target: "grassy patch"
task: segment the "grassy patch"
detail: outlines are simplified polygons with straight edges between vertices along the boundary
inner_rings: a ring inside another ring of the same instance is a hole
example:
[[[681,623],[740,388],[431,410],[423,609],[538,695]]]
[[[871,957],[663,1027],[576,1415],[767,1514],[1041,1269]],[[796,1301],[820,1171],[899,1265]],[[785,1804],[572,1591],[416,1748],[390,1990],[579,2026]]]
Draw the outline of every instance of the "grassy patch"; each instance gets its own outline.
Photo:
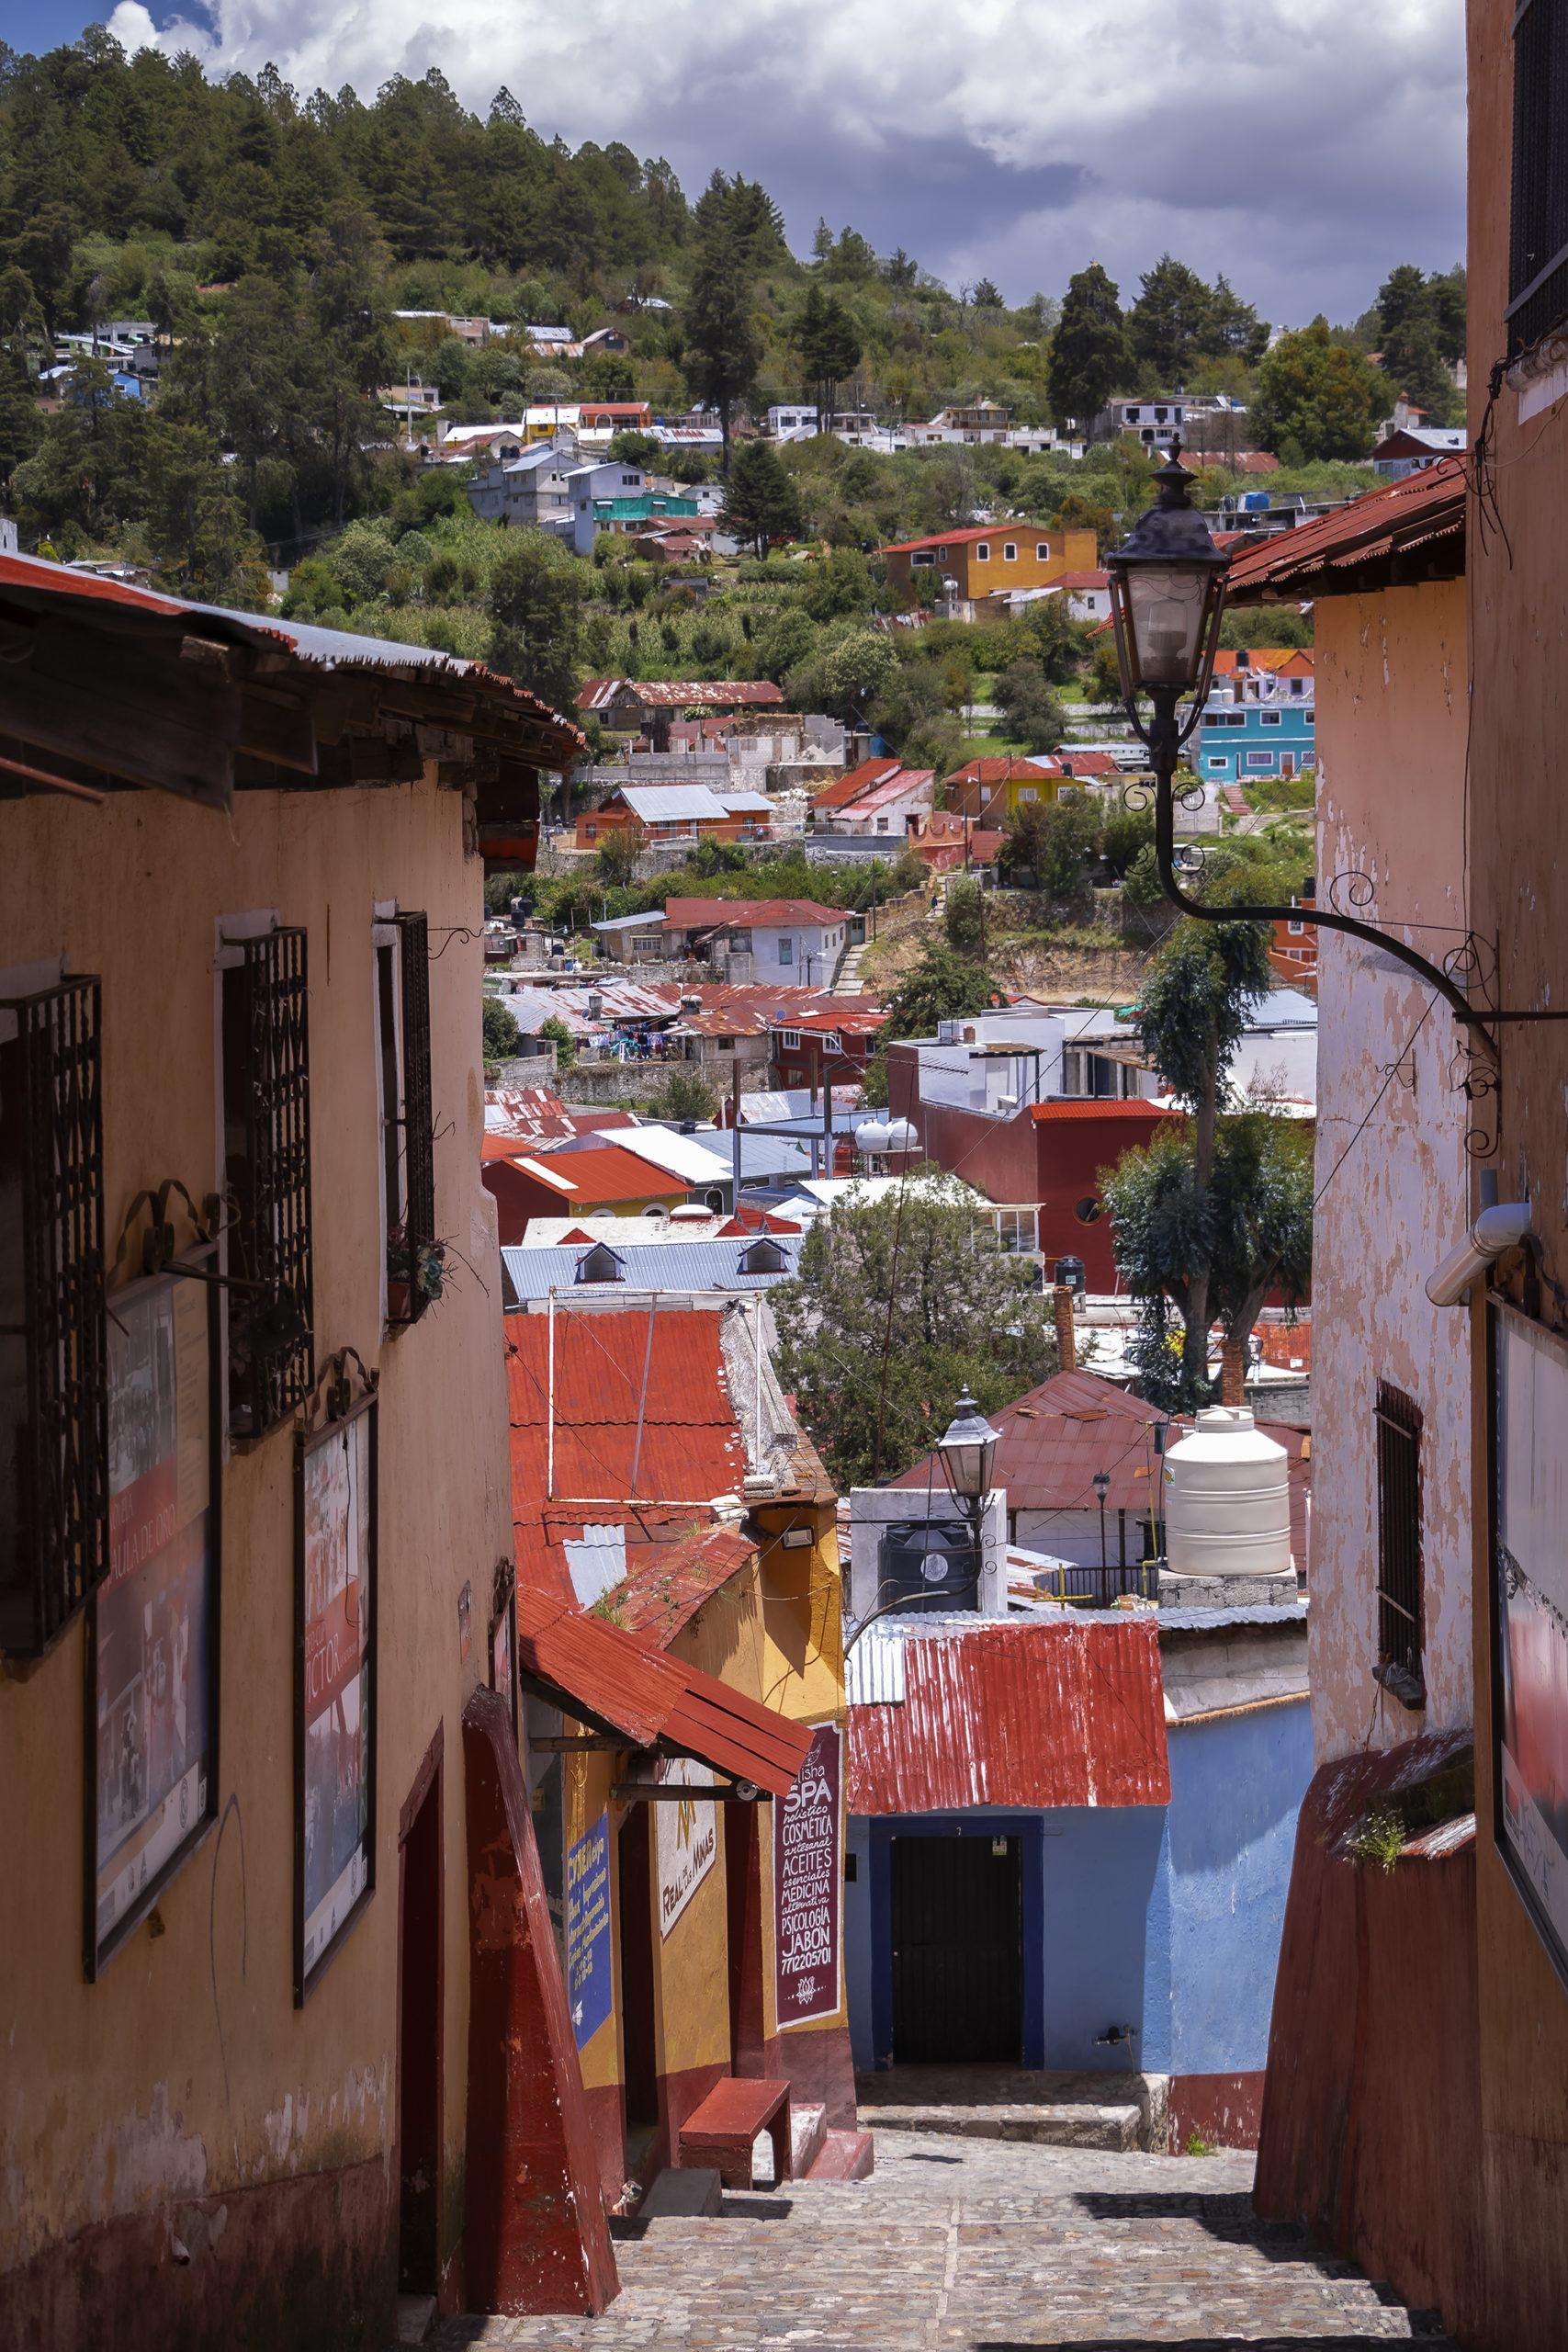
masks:
[[[1360,1867],[1375,1863],[1386,1871],[1393,1871],[1408,1835],[1403,1813],[1391,1802],[1371,1807],[1348,1842],[1349,1857]]]

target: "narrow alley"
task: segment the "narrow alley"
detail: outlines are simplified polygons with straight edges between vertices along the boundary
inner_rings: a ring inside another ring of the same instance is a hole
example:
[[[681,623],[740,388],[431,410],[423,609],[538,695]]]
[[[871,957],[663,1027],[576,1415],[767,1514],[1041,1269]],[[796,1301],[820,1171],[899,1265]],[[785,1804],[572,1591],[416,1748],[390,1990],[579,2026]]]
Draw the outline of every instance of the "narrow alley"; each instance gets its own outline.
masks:
[[[616,2223],[621,2294],[602,2319],[472,2319],[446,2322],[426,2340],[442,2352],[475,2346],[739,2352],[791,2344],[819,2352],[1010,2352],[1025,2346],[1068,2345],[1123,2352],[1156,2346],[1357,2346],[1416,2339],[1437,2346],[1451,2343],[1430,2315],[1407,2311],[1387,2290],[1312,2247],[1297,2229],[1256,2222],[1250,2211],[1251,2154],[1175,2158],[918,2133],[879,2132],[874,2177],[862,2184],[786,2183],[780,2193],[727,2194],[716,2219]]]

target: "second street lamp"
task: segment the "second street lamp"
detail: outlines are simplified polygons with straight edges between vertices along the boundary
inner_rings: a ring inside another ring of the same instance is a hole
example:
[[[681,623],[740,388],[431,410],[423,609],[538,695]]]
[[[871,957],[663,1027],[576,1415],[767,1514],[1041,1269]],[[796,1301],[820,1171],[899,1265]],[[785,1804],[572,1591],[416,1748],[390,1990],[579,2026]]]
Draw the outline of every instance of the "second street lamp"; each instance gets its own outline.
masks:
[[[945,1477],[955,1500],[964,1508],[971,1532],[973,1586],[978,1606],[982,1578],[982,1521],[990,1489],[998,1437],[965,1385],[955,1406],[953,1418],[936,1448]]]

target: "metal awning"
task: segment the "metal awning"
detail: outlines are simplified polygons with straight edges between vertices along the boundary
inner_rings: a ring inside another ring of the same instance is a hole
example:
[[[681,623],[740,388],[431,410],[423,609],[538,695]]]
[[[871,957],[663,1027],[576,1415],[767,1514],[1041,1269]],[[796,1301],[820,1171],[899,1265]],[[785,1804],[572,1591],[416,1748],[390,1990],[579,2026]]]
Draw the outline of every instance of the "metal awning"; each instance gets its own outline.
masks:
[[[707,1764],[734,1782],[748,1782],[778,1797],[788,1792],[811,1746],[813,1731],[604,1620],[550,1595],[519,1588],[517,1597],[519,1672],[525,1689],[603,1734],[624,1737],[627,1748],[648,1749]]]

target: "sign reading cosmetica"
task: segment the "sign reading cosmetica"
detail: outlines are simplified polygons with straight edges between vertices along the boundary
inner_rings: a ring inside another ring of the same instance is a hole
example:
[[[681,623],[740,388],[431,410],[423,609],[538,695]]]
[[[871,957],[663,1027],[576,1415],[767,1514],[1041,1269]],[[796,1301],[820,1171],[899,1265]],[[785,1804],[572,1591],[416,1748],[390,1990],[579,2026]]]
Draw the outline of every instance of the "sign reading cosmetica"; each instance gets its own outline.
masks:
[[[829,1722],[817,1727],[811,1747],[787,1796],[774,1804],[775,2001],[780,2030],[835,2016],[840,2005],[842,1846],[841,1797],[841,1731]]]
[[[662,1761],[657,1774],[661,1782],[692,1788],[693,1799],[658,1803],[653,1808],[656,1815],[660,1934],[667,1938],[716,1860],[716,1809],[713,1802],[701,1802],[695,1792],[712,1788],[714,1775],[708,1768],[684,1758]]]

